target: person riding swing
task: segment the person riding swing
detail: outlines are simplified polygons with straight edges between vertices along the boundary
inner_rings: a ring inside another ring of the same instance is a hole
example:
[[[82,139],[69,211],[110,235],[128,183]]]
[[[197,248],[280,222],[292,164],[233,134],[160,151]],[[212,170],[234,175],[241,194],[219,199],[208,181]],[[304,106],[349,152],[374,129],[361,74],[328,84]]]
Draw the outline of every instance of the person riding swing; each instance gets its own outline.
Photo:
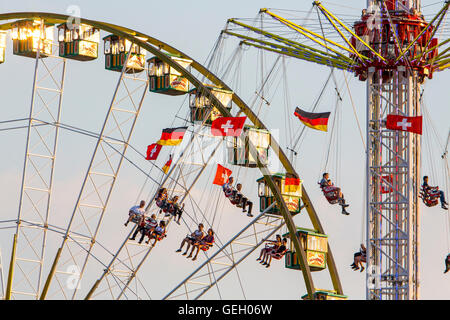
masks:
[[[424,176],[423,179],[422,189],[424,196],[423,194],[423,199],[426,204],[432,202],[434,198],[435,199],[439,197],[441,204],[442,209],[447,210],[448,210],[448,206],[447,208],[448,203],[446,202],[444,193],[441,189],[440,191],[438,186],[432,187],[428,185],[428,176]]]
[[[234,189],[232,186],[233,182],[234,182],[234,178],[230,176],[225,184],[222,185],[222,189],[224,193],[227,198],[231,197],[233,195]]]

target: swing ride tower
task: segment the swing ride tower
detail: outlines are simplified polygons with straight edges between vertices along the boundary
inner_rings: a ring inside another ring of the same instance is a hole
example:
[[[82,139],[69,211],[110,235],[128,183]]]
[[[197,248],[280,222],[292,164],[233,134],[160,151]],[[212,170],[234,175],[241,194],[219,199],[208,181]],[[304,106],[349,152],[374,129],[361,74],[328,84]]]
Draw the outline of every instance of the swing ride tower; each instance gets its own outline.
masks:
[[[385,116],[392,114],[410,117],[420,116],[421,85],[427,76],[431,80],[434,69],[433,61],[436,57],[437,38],[434,38],[437,28],[424,21],[419,0],[414,1],[386,1],[379,4],[375,1],[367,1],[368,9],[364,11],[360,22],[356,22],[354,28],[361,40],[356,39],[356,48],[366,48],[357,52],[370,56],[378,53],[377,59],[356,69],[356,75],[367,82],[366,137],[366,210],[367,278],[366,299],[407,300],[419,298],[419,272],[420,216],[419,203],[421,155],[421,136],[406,131],[390,130],[386,128]],[[437,27],[445,15],[440,14]],[[360,44],[364,40],[372,49]],[[448,2],[441,13],[448,9]],[[412,123],[405,123],[404,129]]]

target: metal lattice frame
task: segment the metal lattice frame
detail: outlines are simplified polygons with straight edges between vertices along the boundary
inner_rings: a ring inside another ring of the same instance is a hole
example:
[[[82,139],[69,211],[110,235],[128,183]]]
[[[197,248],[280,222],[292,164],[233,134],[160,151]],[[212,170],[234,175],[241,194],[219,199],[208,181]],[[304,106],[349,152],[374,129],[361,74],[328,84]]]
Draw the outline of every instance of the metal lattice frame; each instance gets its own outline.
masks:
[[[4,275],[4,271],[2,255],[1,248],[0,249],[0,299],[3,299],[5,295],[5,288]]]
[[[54,172],[63,94],[66,65],[66,60],[57,56],[58,45],[52,45],[53,54],[43,58],[37,51],[34,72],[30,112],[28,120],[28,125],[25,156],[16,231],[14,236],[12,253],[9,272],[6,299],[22,297],[29,297],[38,298],[40,290],[44,259],[51,203]],[[52,126],[43,125],[50,122]]]
[[[405,116],[416,116],[420,114],[419,92],[420,88],[416,74],[412,74],[403,67],[393,71],[391,79],[383,81],[381,72],[371,72],[368,79],[367,128],[367,183],[367,208],[368,278],[367,299],[418,299],[419,285],[418,281],[419,243],[419,210],[418,206],[420,158],[420,136],[400,131],[387,130],[383,121],[388,114],[397,114]],[[386,193],[381,192],[383,187],[392,192]]]
[[[148,90],[148,80],[145,72],[127,75],[127,63],[130,56],[130,52],[126,59],[101,131],[73,212],[60,248],[59,248],[41,295],[41,299],[46,298],[53,278],[56,277],[50,297],[69,297],[71,289],[66,287],[66,281],[71,274],[67,272],[67,268],[75,269],[78,275],[78,283],[82,278],[102,221],[123,160],[145,97]],[[76,287],[71,298],[75,298],[77,291]]]

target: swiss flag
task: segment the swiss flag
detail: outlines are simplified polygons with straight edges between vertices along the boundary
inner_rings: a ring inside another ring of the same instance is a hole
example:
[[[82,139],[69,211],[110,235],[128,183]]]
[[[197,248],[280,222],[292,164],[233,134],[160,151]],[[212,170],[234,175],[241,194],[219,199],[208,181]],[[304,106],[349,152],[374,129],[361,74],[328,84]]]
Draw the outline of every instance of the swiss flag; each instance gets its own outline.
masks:
[[[213,184],[219,185],[221,186],[227,182],[229,177],[231,176],[232,172],[231,170],[226,168],[219,164],[217,166],[216,174],[214,179]]]
[[[387,129],[405,131],[416,133],[422,135],[422,116],[410,117],[403,116],[399,115],[387,115],[386,127]]]
[[[146,160],[156,160],[161,150],[162,146],[158,144],[154,143],[147,147],[147,153]]]
[[[220,117],[213,121],[211,127],[211,132],[213,136],[240,136],[243,127],[246,119],[246,117]]]

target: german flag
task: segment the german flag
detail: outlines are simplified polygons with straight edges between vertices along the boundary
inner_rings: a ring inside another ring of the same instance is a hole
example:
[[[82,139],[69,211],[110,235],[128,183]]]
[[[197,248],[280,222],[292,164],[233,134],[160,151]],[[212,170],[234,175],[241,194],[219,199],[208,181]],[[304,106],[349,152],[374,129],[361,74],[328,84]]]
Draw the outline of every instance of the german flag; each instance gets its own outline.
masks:
[[[299,190],[300,184],[300,179],[296,178],[290,178],[286,177],[285,179],[285,183],[284,192],[287,193],[291,193],[296,192]]]
[[[182,141],[185,133],[187,129],[187,127],[178,127],[176,128],[169,128],[163,129],[161,137],[157,144],[161,145],[165,145],[174,146],[179,145]]]
[[[162,170],[166,175],[171,165],[172,161],[172,155],[170,155],[169,159],[166,163],[162,169]]]
[[[306,112],[297,107],[295,110],[294,115],[298,117],[301,122],[307,126],[314,129],[327,132],[327,125],[330,114],[330,112],[318,113],[314,113]]]

